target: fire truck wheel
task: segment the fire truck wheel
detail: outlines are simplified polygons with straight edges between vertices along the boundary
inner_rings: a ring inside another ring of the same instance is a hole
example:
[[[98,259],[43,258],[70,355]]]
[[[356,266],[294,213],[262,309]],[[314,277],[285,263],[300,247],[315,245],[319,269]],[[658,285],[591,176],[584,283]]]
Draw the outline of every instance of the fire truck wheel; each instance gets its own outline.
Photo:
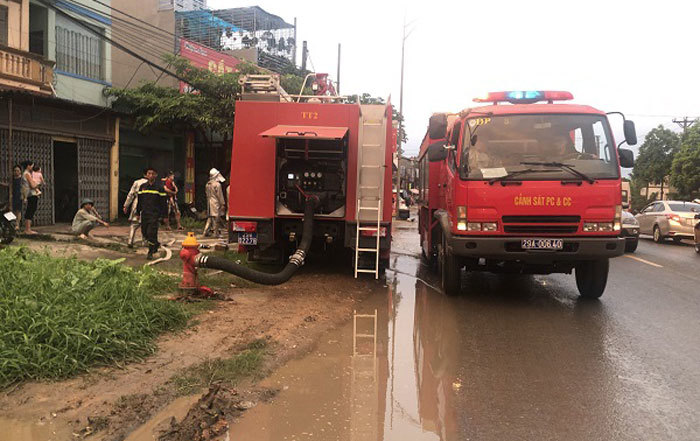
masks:
[[[445,294],[449,296],[455,296],[460,293],[461,285],[461,268],[458,257],[451,254],[448,250],[445,238],[443,236],[441,247],[440,245],[438,258],[439,260],[439,270],[441,278],[441,285]]]
[[[609,259],[599,259],[601,260],[588,261],[577,264],[575,271],[576,284],[580,294],[580,297],[590,299],[596,299],[602,296],[606,286],[609,268]]]

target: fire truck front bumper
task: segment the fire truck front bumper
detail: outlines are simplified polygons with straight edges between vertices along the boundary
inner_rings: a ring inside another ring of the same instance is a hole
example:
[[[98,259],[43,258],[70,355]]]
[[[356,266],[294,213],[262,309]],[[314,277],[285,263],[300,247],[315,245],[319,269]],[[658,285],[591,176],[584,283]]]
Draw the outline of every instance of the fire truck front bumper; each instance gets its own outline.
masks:
[[[561,239],[563,243],[561,249],[552,250],[546,249],[531,249],[523,248],[523,240],[531,240],[533,237],[468,237],[451,235],[446,243],[454,255],[470,258],[480,258],[509,261],[520,261],[532,263],[571,262],[617,257],[624,254],[625,238],[619,237],[567,237],[550,239]]]

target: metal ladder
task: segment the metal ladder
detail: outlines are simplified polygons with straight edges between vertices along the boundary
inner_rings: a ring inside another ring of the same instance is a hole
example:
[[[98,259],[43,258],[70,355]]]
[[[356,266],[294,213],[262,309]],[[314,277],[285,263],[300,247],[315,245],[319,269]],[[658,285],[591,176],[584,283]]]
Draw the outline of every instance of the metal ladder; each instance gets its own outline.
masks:
[[[355,310],[353,316],[353,351],[351,359],[350,403],[350,441],[359,440],[371,440],[380,439],[381,427],[376,416],[380,414],[379,403],[379,388],[377,358],[377,310],[375,309],[373,314],[359,314]]]
[[[384,185],[386,140],[386,126],[387,122],[386,105],[360,105],[360,130],[358,138],[357,196],[356,213],[356,235],[354,269],[354,275],[356,279],[359,273],[373,273],[378,280],[379,275],[379,262]],[[375,247],[370,248],[360,248],[360,241],[361,231],[374,231],[376,235]],[[374,268],[359,268],[360,253],[375,253]]]

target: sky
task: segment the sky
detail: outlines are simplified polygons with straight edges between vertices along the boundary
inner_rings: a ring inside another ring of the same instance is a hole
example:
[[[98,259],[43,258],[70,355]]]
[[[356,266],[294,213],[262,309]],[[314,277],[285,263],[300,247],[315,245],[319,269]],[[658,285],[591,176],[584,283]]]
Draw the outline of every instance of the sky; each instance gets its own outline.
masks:
[[[230,0],[208,0],[212,9],[257,5],[291,23],[297,18],[299,42],[307,39],[311,60],[316,72],[328,72],[335,80],[337,67],[337,44],[342,44],[340,94],[368,93],[389,98],[398,110],[400,93],[401,46],[404,26],[407,22],[403,106],[408,141],[404,147],[405,156],[416,155],[425,132],[429,116],[435,112],[456,112],[475,105],[471,100],[490,91],[515,90],[566,90],[573,93],[575,103],[586,104],[607,112],[620,111],[635,121],[640,145],[648,130],[660,124],[677,131],[673,118],[700,117],[700,88],[695,83],[700,72],[700,58],[698,54],[700,1],[650,2],[617,0],[557,1],[529,0],[471,1],[368,1],[362,0],[319,2],[284,0],[259,0],[256,4]],[[622,120],[612,115],[610,121],[617,141],[622,141]],[[299,43],[298,56],[300,63],[301,47]]]

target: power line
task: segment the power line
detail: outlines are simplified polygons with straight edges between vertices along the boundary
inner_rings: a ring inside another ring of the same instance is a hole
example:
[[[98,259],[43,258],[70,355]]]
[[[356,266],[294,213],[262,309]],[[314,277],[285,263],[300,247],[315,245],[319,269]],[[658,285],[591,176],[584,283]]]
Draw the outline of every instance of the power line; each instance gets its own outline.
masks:
[[[175,36],[174,34],[166,35],[157,33],[151,29],[149,29],[124,19],[105,12],[96,8],[80,3],[75,2],[75,0],[63,0],[76,6],[89,10],[103,18],[110,20],[114,23],[114,22],[120,23],[135,29],[158,39],[165,43],[171,44]],[[155,29],[161,30],[167,34],[167,31],[166,31],[144,22],[146,24]],[[111,29],[115,29],[113,24]]]
[[[173,51],[173,47],[175,43],[175,35],[171,34],[172,38],[164,35],[157,34],[151,30],[145,28],[121,18],[115,17],[95,8],[80,4],[75,5],[85,8],[106,19],[112,20],[113,24],[111,28],[111,37],[125,40],[137,47],[149,49],[148,55],[153,55],[157,52],[156,57],[162,57],[164,52],[168,53]],[[118,23],[121,25],[114,26]]]
[[[690,118],[686,116],[681,119],[674,118],[672,121],[682,128],[683,132],[683,135],[685,135],[688,128],[692,126],[695,122],[695,119]]]
[[[128,54],[163,72],[181,81],[186,82],[186,80],[175,73],[169,71],[154,63],[121,44],[106,36],[92,26],[74,17],[45,0],[37,0],[48,8],[53,10],[61,16],[67,18],[73,22],[92,32],[94,34],[108,42],[113,46],[122,50]]]
[[[117,12],[125,16],[135,20],[148,26],[154,29],[173,37],[177,37],[175,34],[163,29],[129,14],[102,2],[98,0],[91,0],[98,4],[108,8],[113,11]]]

